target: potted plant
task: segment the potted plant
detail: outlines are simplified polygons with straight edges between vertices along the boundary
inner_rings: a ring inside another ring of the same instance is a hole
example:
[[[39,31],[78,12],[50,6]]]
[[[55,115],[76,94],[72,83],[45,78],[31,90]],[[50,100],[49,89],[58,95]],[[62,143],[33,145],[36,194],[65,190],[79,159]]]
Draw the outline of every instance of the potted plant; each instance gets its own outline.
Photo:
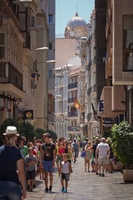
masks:
[[[133,181],[133,133],[130,126],[128,122],[127,122],[124,121],[119,124],[114,124],[112,128],[112,149],[113,149],[115,154],[118,158],[123,164],[123,176],[124,182],[128,182]]]

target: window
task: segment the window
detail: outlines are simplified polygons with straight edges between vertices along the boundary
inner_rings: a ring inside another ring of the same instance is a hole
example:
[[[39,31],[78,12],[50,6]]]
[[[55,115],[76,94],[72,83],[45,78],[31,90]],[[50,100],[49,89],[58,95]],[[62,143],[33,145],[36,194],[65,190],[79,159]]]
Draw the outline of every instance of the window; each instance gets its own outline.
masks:
[[[49,50],[52,50],[52,43],[49,43]]]
[[[48,113],[52,113],[51,112],[52,101],[51,98],[48,98]]]
[[[5,33],[0,33],[0,56],[1,60],[3,58],[5,58]]]
[[[124,15],[123,18],[123,55],[124,53],[123,58],[123,70],[126,71],[133,71],[133,15]]]
[[[21,31],[25,31],[26,29],[26,13],[19,13],[19,16],[20,28]]]
[[[54,22],[54,18],[53,15],[49,15],[49,23],[53,23]]]
[[[31,16],[31,27],[35,27],[35,17],[33,16]]]
[[[48,70],[48,78],[52,78],[52,70]]]

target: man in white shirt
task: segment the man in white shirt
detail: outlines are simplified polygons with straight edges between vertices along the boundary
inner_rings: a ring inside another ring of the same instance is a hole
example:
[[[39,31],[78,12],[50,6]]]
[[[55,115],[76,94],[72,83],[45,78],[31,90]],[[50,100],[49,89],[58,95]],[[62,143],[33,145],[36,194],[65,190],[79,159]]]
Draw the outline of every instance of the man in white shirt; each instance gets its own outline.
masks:
[[[109,157],[110,153],[110,148],[108,144],[106,142],[105,138],[102,138],[100,143],[98,145],[96,151],[96,158],[98,158],[99,172],[99,176],[104,176],[104,173],[106,168],[107,162],[107,158]],[[101,171],[101,166],[102,168],[102,174]]]

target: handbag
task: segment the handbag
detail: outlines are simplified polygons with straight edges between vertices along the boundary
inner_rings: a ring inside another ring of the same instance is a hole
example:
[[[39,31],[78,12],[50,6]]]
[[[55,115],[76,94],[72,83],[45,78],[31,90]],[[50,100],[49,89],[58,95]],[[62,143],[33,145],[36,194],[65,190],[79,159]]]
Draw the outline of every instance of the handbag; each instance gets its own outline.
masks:
[[[85,151],[82,151],[81,153],[81,157],[84,158],[85,156]]]

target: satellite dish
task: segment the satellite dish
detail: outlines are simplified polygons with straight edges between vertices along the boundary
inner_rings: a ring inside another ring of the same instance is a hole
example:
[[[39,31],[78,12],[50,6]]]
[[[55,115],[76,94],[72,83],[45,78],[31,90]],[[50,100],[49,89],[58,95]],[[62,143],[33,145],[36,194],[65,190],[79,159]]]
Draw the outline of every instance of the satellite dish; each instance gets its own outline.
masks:
[[[70,31],[70,36],[73,37],[74,37],[75,33],[74,35],[74,31]]]

